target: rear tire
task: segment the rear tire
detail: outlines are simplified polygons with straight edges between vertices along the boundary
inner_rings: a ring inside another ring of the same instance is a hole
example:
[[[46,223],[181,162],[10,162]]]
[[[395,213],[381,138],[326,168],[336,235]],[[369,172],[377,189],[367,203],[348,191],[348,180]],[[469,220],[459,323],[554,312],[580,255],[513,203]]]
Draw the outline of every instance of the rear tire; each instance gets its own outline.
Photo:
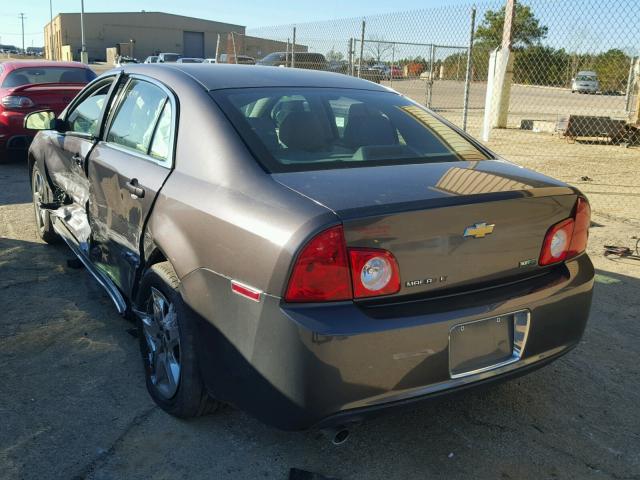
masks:
[[[219,407],[219,403],[209,396],[200,373],[195,347],[196,327],[193,315],[184,302],[178,290],[180,282],[175,272],[169,262],[162,262],[152,266],[142,277],[138,295],[138,308],[146,313],[140,315],[138,326],[140,346],[145,373],[147,390],[157,405],[170,414],[182,418],[191,418],[215,412]]]
[[[41,208],[40,203],[48,203],[52,202],[53,194],[44,175],[40,171],[36,163],[33,164],[31,177],[32,197],[34,209],[36,228],[36,232],[39,238],[49,244],[58,243],[59,237],[53,228],[50,212]]]

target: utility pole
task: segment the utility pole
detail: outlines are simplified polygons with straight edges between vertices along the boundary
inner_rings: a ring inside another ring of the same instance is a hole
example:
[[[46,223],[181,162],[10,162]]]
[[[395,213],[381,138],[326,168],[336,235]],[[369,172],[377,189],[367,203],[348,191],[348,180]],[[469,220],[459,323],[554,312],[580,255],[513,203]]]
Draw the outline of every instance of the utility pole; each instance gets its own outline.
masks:
[[[25,44],[24,25],[24,13],[20,13],[19,15],[21,20],[22,32],[22,53],[24,56],[25,50]]]
[[[516,0],[506,0],[502,42],[496,60],[496,73],[494,89],[492,127],[496,128],[506,128],[508,115],[510,93],[513,76],[513,56],[511,52],[515,14]]]
[[[52,0],[50,0],[50,20],[49,29],[50,37],[49,42],[50,40],[50,46],[49,50],[50,52],[50,56],[49,60],[54,60],[53,39],[54,41],[53,26],[53,15]]]
[[[501,46],[506,49],[511,49],[512,43],[516,1],[514,0],[507,0],[505,7],[505,17],[503,29],[503,36]]]
[[[84,0],[81,0],[81,12],[80,16],[81,26],[81,62],[87,64],[88,62],[88,56],[86,50],[85,40],[84,21]]]

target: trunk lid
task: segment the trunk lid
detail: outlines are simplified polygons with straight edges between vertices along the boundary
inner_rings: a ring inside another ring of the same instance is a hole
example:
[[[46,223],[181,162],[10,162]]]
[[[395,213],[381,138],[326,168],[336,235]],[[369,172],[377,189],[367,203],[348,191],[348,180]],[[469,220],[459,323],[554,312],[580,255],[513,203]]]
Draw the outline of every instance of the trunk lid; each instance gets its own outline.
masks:
[[[550,226],[570,216],[577,197],[576,191],[563,183],[502,161],[480,161],[407,165],[273,174],[276,181],[330,208],[342,219],[348,247],[383,248],[393,253],[399,263],[401,283],[400,295],[471,286],[502,279],[539,274],[537,262],[545,234]]]
[[[29,84],[14,88],[9,91],[8,95],[23,96],[30,98],[36,104],[27,111],[34,111],[47,109],[54,111],[56,115],[60,114],[62,111],[84,86],[83,84],[41,83],[43,84]]]

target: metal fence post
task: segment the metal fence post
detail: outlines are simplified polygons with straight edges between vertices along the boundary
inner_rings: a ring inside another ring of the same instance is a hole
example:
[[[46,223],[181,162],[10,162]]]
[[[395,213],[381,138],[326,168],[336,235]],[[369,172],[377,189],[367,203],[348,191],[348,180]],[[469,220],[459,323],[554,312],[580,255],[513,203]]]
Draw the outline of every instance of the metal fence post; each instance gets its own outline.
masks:
[[[220,34],[217,34],[217,37],[215,55],[216,62],[217,64],[219,60],[219,56],[220,38]]]
[[[392,57],[390,73],[390,86],[394,85],[393,84],[394,69],[395,59],[395,43],[393,43],[392,46]]]
[[[347,57],[347,75],[352,75],[353,62],[352,53],[352,45],[353,39],[349,38],[348,44]]]
[[[231,32],[232,43],[234,56],[234,63],[237,64],[237,54],[235,40],[235,32]],[[228,57],[227,59],[227,64],[228,62]]]
[[[296,28],[294,25],[293,29],[292,44],[291,50],[292,48],[291,57],[291,67],[295,69],[295,64],[296,36]]]
[[[464,94],[463,104],[462,125],[463,131],[466,131],[467,127],[468,113],[468,107],[470,91],[471,77],[472,55],[475,26],[476,8],[474,5],[471,10],[470,34],[468,47],[465,77]]]
[[[434,73],[434,63],[435,49],[435,45],[432,44],[430,51],[430,59],[429,76],[427,80],[427,93],[426,104],[427,108],[431,108],[432,98],[432,92]]]
[[[361,34],[360,49],[360,51],[358,65],[358,78],[362,77],[361,76],[361,74],[363,55],[364,43],[365,33],[366,23],[364,19],[362,22]]]

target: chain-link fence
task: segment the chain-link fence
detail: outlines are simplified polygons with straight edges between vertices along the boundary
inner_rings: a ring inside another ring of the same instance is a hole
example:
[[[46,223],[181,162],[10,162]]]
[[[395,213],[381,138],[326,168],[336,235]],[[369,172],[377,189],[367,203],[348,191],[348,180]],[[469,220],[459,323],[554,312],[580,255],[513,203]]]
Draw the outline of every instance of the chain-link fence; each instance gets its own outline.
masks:
[[[387,85],[438,112],[453,122],[480,136],[483,122],[491,52],[500,46],[504,21],[504,1],[496,0],[490,3],[385,14],[374,16],[251,29],[246,37],[260,39],[264,48],[255,47],[241,50],[266,64],[322,69],[361,77]],[[577,0],[570,2],[559,0],[523,0],[516,3],[511,60],[511,83],[506,130],[493,130],[492,135],[499,139],[514,129],[555,132],[570,139],[607,141],[613,143],[633,140],[633,131],[627,122],[633,119],[637,103],[636,82],[640,51],[640,2],[625,0]]]

